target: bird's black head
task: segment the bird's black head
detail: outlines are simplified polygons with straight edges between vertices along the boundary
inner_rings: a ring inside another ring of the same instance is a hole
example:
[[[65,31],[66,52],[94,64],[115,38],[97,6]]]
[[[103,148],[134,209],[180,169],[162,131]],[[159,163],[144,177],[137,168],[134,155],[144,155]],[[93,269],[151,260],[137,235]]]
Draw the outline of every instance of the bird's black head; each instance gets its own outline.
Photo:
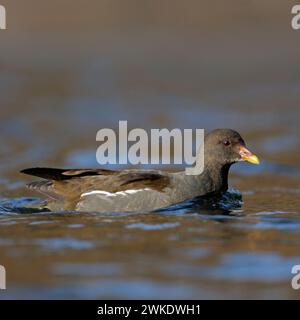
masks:
[[[259,160],[256,155],[255,155],[247,149],[244,141],[238,132],[230,129],[216,129],[205,136],[204,152],[204,156],[206,160],[214,164],[218,163],[222,165],[232,164],[239,161],[247,161],[255,164],[259,164]]]

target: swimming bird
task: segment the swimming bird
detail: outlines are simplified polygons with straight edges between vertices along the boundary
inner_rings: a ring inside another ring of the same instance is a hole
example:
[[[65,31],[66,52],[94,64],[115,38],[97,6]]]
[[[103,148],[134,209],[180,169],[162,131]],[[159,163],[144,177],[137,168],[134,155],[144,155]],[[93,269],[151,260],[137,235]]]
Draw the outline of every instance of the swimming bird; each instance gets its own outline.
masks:
[[[240,161],[246,161],[259,165],[258,157],[247,149],[244,141],[239,133],[230,129],[217,129],[204,136],[204,171],[198,175],[186,175],[184,171],[172,173],[159,170],[143,170],[135,169],[117,170],[95,169],[65,169],[43,168],[33,168],[22,170],[23,173],[47,179],[41,181],[29,183],[28,187],[45,195],[49,198],[46,206],[51,210],[73,210],[85,212],[145,212],[167,207],[196,197],[220,194],[228,189],[228,176],[231,165]]]

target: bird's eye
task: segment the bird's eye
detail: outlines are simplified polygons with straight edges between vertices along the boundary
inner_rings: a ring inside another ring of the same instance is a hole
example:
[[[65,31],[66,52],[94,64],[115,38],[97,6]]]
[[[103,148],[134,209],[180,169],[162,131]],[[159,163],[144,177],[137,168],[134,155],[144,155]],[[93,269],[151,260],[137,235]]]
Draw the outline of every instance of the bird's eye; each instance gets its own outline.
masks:
[[[225,146],[229,146],[230,145],[230,141],[226,140],[224,140],[223,143]]]

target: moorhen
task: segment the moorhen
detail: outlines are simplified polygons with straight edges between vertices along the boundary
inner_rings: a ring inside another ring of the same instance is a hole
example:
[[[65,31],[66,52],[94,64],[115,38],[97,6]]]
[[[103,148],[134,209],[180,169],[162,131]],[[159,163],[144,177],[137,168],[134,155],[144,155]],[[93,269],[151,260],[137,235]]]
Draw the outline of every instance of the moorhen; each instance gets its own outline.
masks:
[[[227,190],[228,186],[228,175],[230,167],[233,163],[240,161],[247,161],[258,165],[259,159],[247,149],[244,141],[238,132],[230,129],[217,129],[205,135],[204,144],[204,171],[199,175],[186,175],[185,171],[173,173],[155,170],[130,170],[78,169],[31,168],[20,171],[23,173],[43,178],[48,180],[29,183],[27,187],[46,195],[49,199],[46,206],[51,210],[74,210],[88,212],[94,211],[99,212],[134,212],[138,211],[143,212],[151,211],[185,201],[196,197],[219,194]]]

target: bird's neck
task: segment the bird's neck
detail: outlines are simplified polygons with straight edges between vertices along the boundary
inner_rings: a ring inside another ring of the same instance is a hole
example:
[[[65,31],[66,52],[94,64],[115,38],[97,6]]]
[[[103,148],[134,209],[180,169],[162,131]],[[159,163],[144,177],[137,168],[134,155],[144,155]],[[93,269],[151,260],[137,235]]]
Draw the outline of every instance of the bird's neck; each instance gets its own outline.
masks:
[[[199,195],[209,193],[217,193],[226,191],[228,188],[228,177],[229,171],[231,164],[222,165],[218,163],[209,163],[204,167],[204,171],[199,175],[191,175],[187,176],[190,181],[194,181],[195,185],[200,193]]]
[[[228,188],[228,175],[231,164],[222,165],[218,163],[212,163],[210,162],[205,165],[202,173],[198,175],[186,175],[184,171],[179,172],[175,175],[181,176],[188,185],[192,186],[195,193],[194,197],[195,196],[199,196],[211,193],[216,193],[225,192]]]
[[[206,174],[210,177],[212,182],[214,186],[215,191],[220,192],[226,191],[228,188],[228,178],[229,170],[231,166],[231,164],[227,164],[223,165],[217,163],[217,164],[206,166],[208,167],[204,169],[204,173],[206,170]]]

